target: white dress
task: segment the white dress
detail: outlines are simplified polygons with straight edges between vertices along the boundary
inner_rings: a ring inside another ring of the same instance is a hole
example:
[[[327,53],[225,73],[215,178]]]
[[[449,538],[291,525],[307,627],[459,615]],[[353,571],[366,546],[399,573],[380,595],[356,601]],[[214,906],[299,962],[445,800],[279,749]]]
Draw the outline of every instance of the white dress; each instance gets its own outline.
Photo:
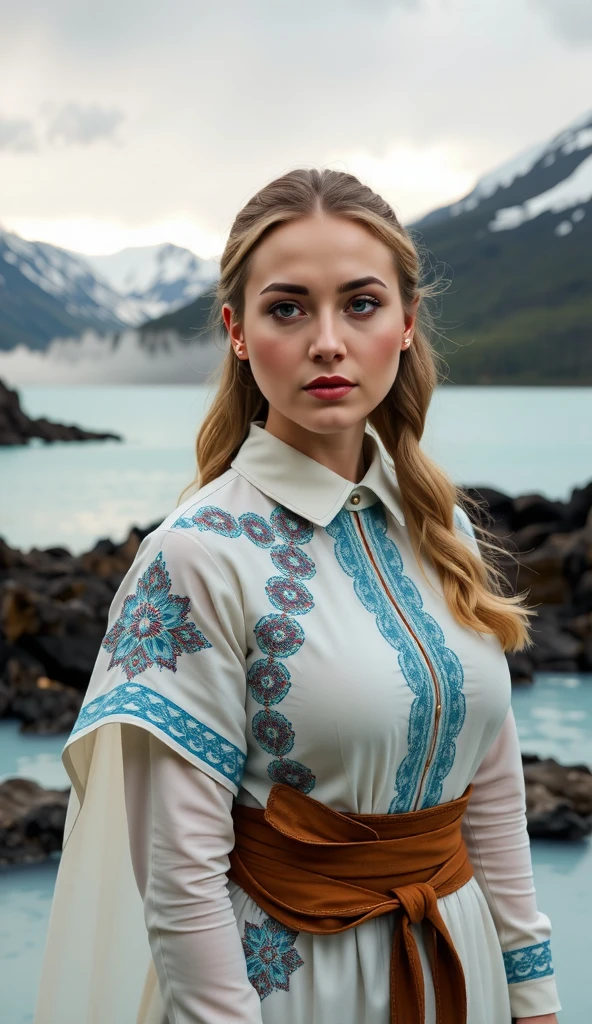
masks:
[[[393,468],[371,431],[364,436],[368,470],[359,485],[346,480],[271,435],[258,420],[226,472],[189,498],[145,538],[110,607],[108,626],[81,712],[62,755],[73,784],[35,1020],[37,1024],[193,1024],[389,1024],[389,965],[393,920],[389,914],[334,936],[294,932],[271,918],[226,875],[232,842],[232,800],[263,807],[273,782],[286,782],[339,811],[381,814],[424,808],[460,797],[472,780],[474,791],[462,824],[475,878],[437,902],[465,970],[469,1024],[510,1024],[511,1018],[560,1010],[551,958],[549,920],[536,906],[525,814],[524,785],[507,662],[497,638],[460,626],[452,616],[433,567],[418,564],[409,542]],[[431,978],[420,925],[413,926],[425,973],[426,1024],[437,1024]],[[467,515],[456,508],[455,527],[468,545],[477,546]]]

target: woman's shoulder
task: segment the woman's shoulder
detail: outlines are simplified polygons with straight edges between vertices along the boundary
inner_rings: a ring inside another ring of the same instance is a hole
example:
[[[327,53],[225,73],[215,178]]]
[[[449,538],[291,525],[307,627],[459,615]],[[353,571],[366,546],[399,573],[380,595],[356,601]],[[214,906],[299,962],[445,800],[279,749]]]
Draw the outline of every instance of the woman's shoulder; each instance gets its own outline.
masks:
[[[229,468],[222,474],[200,488],[173,509],[163,520],[156,529],[173,530],[191,530],[200,533],[208,532],[208,525],[211,521],[210,530],[217,525],[221,531],[223,524],[223,516],[217,521],[211,514],[215,508],[226,514],[228,521],[240,512],[241,490],[239,474],[233,468]]]
[[[244,535],[254,542],[266,528],[269,499],[244,477],[231,467],[219,476],[200,488],[168,514],[148,535],[154,543],[168,536],[168,545],[182,550],[192,546],[196,549],[195,556],[205,549],[215,560],[226,564],[235,545],[228,543]],[[172,536],[186,539],[176,544]]]

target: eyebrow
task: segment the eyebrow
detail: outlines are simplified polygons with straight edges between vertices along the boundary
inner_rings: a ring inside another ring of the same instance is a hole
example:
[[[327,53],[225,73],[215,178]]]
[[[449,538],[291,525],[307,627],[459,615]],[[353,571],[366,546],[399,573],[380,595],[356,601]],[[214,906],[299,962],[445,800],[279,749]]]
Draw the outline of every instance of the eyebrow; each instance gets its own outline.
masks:
[[[282,292],[292,294],[309,295],[309,289],[304,286],[290,283],[273,282],[261,291],[260,295],[273,291]],[[350,281],[340,285],[336,290],[338,294],[344,293],[364,287],[370,284],[377,284],[385,288],[388,288],[381,280],[373,276],[368,276],[362,278]]]

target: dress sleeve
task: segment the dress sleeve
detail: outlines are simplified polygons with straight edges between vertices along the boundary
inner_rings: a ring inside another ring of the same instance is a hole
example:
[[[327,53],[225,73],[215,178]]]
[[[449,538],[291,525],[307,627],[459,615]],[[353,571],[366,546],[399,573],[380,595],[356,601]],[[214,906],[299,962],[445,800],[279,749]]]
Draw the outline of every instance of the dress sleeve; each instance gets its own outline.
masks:
[[[495,924],[502,949],[509,989],[510,1004],[513,1017],[537,1016],[560,1010],[550,947],[551,926],[549,918],[537,908],[526,816],[525,786],[519,740],[513,711],[510,707],[503,725],[472,780],[473,790],[463,821],[463,832],[475,876],[486,899]],[[455,506],[455,523],[470,545],[479,554],[479,548],[470,519],[463,508]]]
[[[246,643],[244,613],[237,584],[231,585],[206,546],[197,538],[175,529],[159,528],[145,537],[111,604],[106,631],[93,670],[85,699],[67,744],[75,742],[105,722],[129,723],[142,727],[234,794],[238,793],[246,758]]]
[[[132,862],[137,884],[144,903],[144,914],[152,955],[168,1020],[172,1024],[261,1024],[260,998],[248,980],[245,957],[227,887],[228,858],[234,841],[231,811],[233,797],[227,788],[168,748],[162,741],[144,730],[127,726],[122,729],[122,743],[125,795]]]
[[[532,1016],[555,1012],[561,1009],[557,993],[550,945],[551,927],[549,918],[537,909],[529,841],[526,823],[525,787],[518,736],[513,712],[511,707],[500,731],[473,779],[473,791],[463,819],[463,832],[476,878],[488,903],[500,940],[508,981],[511,1011],[514,1017]]]

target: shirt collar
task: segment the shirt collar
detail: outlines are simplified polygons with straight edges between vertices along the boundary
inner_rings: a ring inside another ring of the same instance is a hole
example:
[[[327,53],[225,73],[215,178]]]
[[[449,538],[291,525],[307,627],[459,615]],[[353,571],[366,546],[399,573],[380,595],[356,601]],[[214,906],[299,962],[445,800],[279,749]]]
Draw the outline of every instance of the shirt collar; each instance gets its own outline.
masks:
[[[400,524],[405,525],[395,473],[375,435],[366,428],[364,439],[367,469],[365,476],[358,484],[344,478],[281,440],[264,428],[264,420],[251,421],[249,433],[230,466],[261,491],[283,506],[322,527],[327,526],[344,506],[350,511],[357,511],[371,506],[379,499]]]

